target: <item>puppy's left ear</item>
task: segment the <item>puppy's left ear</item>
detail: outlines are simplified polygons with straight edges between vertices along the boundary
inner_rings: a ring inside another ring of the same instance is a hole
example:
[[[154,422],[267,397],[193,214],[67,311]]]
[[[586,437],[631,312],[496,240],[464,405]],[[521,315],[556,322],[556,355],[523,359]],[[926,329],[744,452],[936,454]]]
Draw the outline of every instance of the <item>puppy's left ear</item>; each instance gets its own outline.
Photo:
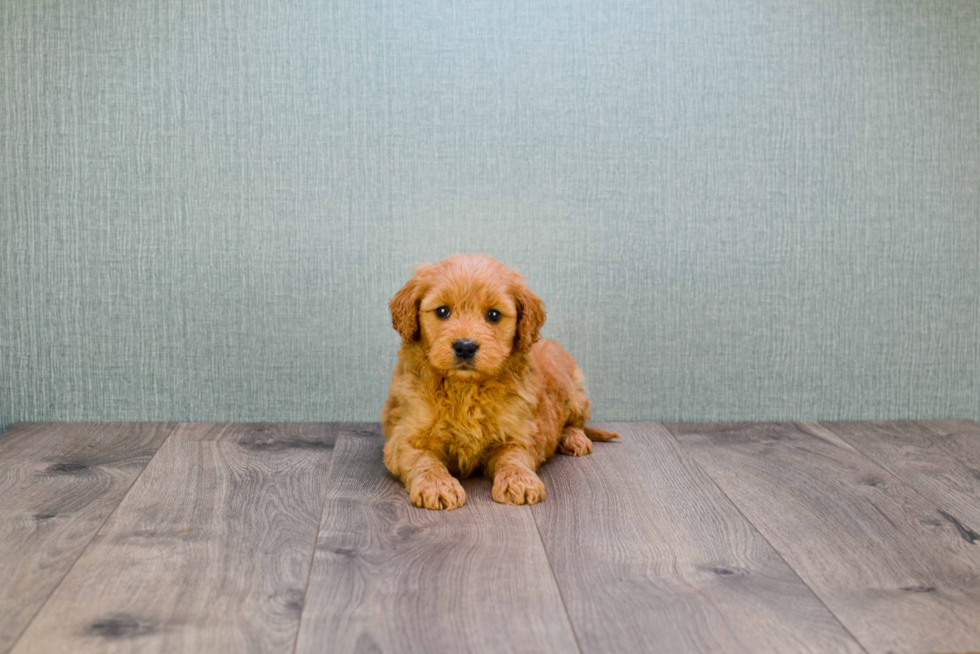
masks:
[[[405,343],[417,340],[421,337],[419,321],[419,308],[422,296],[426,288],[426,278],[432,267],[426,263],[417,268],[414,275],[392,298],[389,303],[393,327],[401,336]]]
[[[546,319],[545,303],[522,282],[514,291],[514,295],[517,305],[517,325],[514,344],[516,348],[525,353],[529,353],[532,346],[540,339],[540,331]]]

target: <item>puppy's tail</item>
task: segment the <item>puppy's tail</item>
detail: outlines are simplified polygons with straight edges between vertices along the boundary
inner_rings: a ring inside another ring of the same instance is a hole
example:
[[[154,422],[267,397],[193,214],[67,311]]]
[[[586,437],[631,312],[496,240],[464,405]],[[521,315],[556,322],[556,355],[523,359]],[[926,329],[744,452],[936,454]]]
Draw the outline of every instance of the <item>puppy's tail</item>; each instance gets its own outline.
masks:
[[[593,441],[600,441],[605,442],[619,437],[618,433],[601,430],[588,427],[583,427],[585,433],[588,438]]]

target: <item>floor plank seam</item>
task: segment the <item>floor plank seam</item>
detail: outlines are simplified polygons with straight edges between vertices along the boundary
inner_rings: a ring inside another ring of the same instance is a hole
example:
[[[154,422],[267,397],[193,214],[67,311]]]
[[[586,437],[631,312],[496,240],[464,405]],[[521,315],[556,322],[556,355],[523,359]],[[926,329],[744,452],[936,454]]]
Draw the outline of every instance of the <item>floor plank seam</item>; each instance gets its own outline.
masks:
[[[858,452],[862,456],[876,466],[881,468],[890,474],[913,487],[912,483],[899,474],[885,463],[876,461],[864,450],[842,434],[824,422],[817,422],[817,424],[828,430]],[[793,422],[794,427],[799,430],[804,430],[804,423]],[[932,504],[931,498],[924,498]],[[914,490],[921,496],[917,489]]]
[[[664,423],[656,423],[662,425],[674,440],[680,449],[692,462],[721,493],[746,521],[767,544],[771,549],[784,563],[788,568],[821,604],[841,627],[866,654],[871,653],[858,638],[841,621],[837,614],[833,611],[813,588],[807,583],[759,528],[742,510],[732,499],[709,473],[704,469],[694,456],[689,453],[686,447],[672,430]]]
[[[526,508],[531,514],[542,550],[548,563],[549,571],[550,572],[564,609],[573,638],[580,654],[585,654],[577,633],[560,584],[554,570],[550,556],[544,543],[534,511],[530,506]]]
[[[86,545],[47,595],[21,631],[13,641],[8,651],[13,652],[16,648],[23,636],[27,633],[37,617],[42,611],[55,593],[77,564],[83,557],[93,542],[124,501],[143,473],[150,465],[159,452],[169,440],[172,435],[182,423],[174,423],[173,427],[169,430],[166,436],[150,457],[147,462],[135,477],[118,502],[112,509],[100,525],[93,533]]]
[[[956,526],[959,532],[963,534],[963,525],[961,521],[943,510],[943,504],[924,493],[914,481],[892,470],[888,465],[877,461],[837,430],[828,427],[826,423],[818,422],[820,426],[828,430],[849,445],[862,457],[875,466],[886,472],[900,482],[908,486],[911,490],[928,504],[933,506],[938,514]],[[973,528],[980,529],[980,525],[968,525],[970,534]],[[793,422],[794,427],[802,430],[803,426],[799,423]]]
[[[334,450],[330,460],[330,467],[324,485],[324,492],[321,504],[321,512],[317,524],[317,529],[311,554],[307,579],[302,600],[302,606],[296,628],[296,633],[294,637],[294,643],[291,652],[293,654],[297,651],[299,638],[301,631],[303,617],[306,611],[309,587],[316,555],[319,537],[323,527],[322,523],[325,508],[328,497],[332,479],[336,465],[337,458],[337,445],[343,432],[338,433],[334,441]]]

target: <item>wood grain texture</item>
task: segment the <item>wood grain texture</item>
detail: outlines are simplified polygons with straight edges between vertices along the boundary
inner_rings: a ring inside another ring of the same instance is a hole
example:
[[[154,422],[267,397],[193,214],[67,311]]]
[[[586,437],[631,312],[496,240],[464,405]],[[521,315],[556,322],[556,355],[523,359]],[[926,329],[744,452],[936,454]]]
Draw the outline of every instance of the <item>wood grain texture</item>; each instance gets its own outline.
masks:
[[[180,424],[16,645],[14,653],[91,652],[290,652],[294,643],[337,425],[311,424]]]
[[[574,637],[528,507],[504,506],[491,501],[489,480],[472,479],[462,482],[467,493],[467,505],[450,513],[420,509],[412,506],[402,485],[388,474],[382,463],[383,442],[377,424],[360,430],[344,432],[339,436],[299,634],[297,653],[348,652],[578,652]]]
[[[816,597],[682,449],[664,427],[653,423],[615,424],[611,429],[622,433],[622,442],[597,444],[592,455],[582,458],[559,457],[542,467],[540,474],[548,489],[548,500],[532,509],[583,652],[858,652],[862,650]]]
[[[21,423],[0,436],[0,654],[8,651],[50,594],[67,573],[174,427],[174,423]]]
[[[973,422],[964,420],[942,421],[836,422],[820,424],[832,431],[882,466],[915,487],[918,492],[934,503],[942,512],[943,517],[959,529],[964,538],[980,541],[980,426]]]
[[[833,433],[817,424],[769,423],[675,424],[667,425],[711,477],[870,653],[980,651],[980,545],[960,534],[960,529],[944,517],[936,505]]]

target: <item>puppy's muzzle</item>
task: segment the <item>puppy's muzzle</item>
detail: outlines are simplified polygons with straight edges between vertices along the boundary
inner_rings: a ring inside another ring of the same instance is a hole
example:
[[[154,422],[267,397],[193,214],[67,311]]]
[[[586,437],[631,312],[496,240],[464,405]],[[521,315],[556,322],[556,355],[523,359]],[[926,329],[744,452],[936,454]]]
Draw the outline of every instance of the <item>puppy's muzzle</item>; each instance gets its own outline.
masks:
[[[460,339],[453,342],[452,348],[457,358],[462,361],[472,360],[480,346],[475,341],[468,339]]]

